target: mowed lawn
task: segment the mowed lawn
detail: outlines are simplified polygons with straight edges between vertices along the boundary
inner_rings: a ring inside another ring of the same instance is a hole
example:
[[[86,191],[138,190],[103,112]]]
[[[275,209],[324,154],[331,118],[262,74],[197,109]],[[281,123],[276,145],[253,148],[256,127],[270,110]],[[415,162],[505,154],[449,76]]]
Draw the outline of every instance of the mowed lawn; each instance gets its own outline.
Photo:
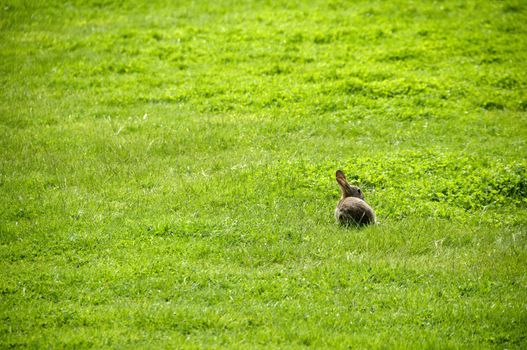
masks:
[[[524,1],[124,1],[40,1],[2,0],[0,14],[0,348],[67,349],[97,348],[354,349],[526,349],[527,343],[527,6]],[[332,216],[339,194],[334,171],[343,169],[351,183],[361,187],[369,204],[375,209],[380,224],[360,229],[339,227]]]

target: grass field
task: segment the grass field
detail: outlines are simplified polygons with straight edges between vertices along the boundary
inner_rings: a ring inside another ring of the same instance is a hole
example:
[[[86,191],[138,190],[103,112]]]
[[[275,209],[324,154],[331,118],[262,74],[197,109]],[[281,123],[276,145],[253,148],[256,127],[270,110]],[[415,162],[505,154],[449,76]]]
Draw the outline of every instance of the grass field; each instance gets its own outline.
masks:
[[[253,348],[380,349],[409,348],[526,349],[527,340],[527,4],[523,1],[243,1],[0,1],[0,348],[212,348],[241,349]],[[334,177],[337,169],[344,170],[353,184],[360,185],[381,224],[360,229],[340,228],[332,217],[340,193]]]

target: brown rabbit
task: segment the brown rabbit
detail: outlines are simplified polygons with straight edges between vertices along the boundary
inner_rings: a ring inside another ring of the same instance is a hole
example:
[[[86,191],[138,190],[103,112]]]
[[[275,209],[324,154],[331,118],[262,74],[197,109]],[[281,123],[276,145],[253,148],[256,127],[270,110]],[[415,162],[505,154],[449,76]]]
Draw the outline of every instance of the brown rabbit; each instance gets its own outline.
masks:
[[[335,214],[336,219],[343,225],[357,225],[357,226],[375,223],[375,215],[373,210],[364,200],[363,194],[359,188],[355,186],[352,186],[348,183],[344,174],[341,170],[337,170],[336,174],[336,178],[341,190],[341,198],[336,207]]]

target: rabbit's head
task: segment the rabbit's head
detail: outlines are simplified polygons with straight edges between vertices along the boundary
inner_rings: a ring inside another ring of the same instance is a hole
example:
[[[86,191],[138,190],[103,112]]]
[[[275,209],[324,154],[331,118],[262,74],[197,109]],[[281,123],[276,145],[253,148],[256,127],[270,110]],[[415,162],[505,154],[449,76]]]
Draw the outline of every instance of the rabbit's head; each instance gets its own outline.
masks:
[[[336,175],[336,180],[338,183],[340,187],[341,191],[341,199],[343,199],[349,197],[356,197],[364,200],[364,196],[362,192],[359,187],[353,186],[348,183],[344,174],[341,170],[337,170]]]

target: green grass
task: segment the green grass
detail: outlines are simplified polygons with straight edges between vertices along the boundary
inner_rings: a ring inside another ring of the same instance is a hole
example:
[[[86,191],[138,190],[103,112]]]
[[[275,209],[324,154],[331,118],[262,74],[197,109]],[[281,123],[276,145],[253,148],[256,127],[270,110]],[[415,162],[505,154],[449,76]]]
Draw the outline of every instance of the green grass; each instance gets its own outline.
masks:
[[[256,2],[198,1],[91,1],[10,1],[0,2],[0,348],[375,348],[429,348],[518,349],[527,347],[527,5],[522,1],[356,1]],[[340,168],[364,191],[368,202],[376,211],[380,224],[362,229],[339,228],[332,216],[339,194],[333,173]]]

